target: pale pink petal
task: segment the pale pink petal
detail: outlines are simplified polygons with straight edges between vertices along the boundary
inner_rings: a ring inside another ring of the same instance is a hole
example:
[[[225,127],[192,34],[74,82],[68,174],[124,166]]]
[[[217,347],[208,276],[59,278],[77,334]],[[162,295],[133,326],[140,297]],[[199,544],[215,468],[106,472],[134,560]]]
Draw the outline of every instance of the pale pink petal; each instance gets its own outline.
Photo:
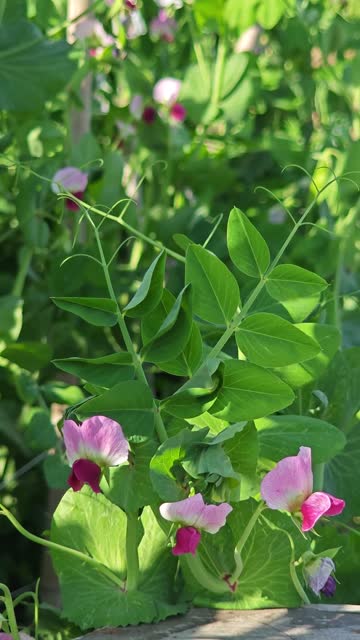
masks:
[[[201,537],[201,533],[197,529],[193,527],[180,527],[176,533],[176,545],[172,549],[172,554],[177,556],[189,553],[195,555],[198,546],[200,542]]]
[[[81,427],[84,449],[82,457],[90,459],[108,466],[115,466],[123,463],[128,460],[129,445],[119,424],[111,419],[104,416],[94,416],[84,421]]]
[[[261,484],[261,496],[270,509],[277,509],[286,510],[291,512],[298,511],[306,498],[311,494],[313,483],[313,478],[311,466],[311,449],[307,447],[300,447],[298,456],[287,457],[278,462],[275,468],[266,474]]]
[[[334,516],[338,515],[342,512],[345,507],[345,501],[341,499],[335,497],[330,494],[326,494],[329,498],[331,503],[330,507],[326,513],[327,516]]]
[[[327,513],[331,506],[331,502],[329,496],[322,492],[315,492],[308,497],[304,502],[301,507],[301,511],[303,518],[302,527],[302,531],[307,531],[313,528],[316,523],[320,517]]]
[[[178,502],[168,503],[163,503],[160,507],[160,512],[163,518],[172,522],[178,522],[190,526],[194,526],[205,507],[205,504],[203,500],[202,495],[199,493]]]
[[[81,427],[72,420],[65,420],[62,432],[67,456],[69,464],[72,465],[75,461],[77,459],[81,457],[83,448],[83,441],[82,436]]]
[[[54,174],[52,181],[51,188],[54,193],[59,193],[63,189],[71,192],[72,193],[85,191],[88,183],[88,178],[87,174],[76,168],[71,166],[69,166],[61,169]]]
[[[134,95],[129,105],[129,109],[134,118],[139,120],[141,117],[143,111],[144,105],[144,101],[142,96],[138,94]]]
[[[218,505],[206,505],[200,514],[195,524],[196,528],[202,529],[207,532],[213,534],[218,532],[220,528],[224,526],[228,515],[232,511],[232,507],[227,503],[223,503]]]
[[[158,81],[155,85],[153,89],[153,97],[155,101],[166,106],[170,106],[176,102],[178,98],[180,92],[181,86],[181,81],[171,77],[167,77]]]

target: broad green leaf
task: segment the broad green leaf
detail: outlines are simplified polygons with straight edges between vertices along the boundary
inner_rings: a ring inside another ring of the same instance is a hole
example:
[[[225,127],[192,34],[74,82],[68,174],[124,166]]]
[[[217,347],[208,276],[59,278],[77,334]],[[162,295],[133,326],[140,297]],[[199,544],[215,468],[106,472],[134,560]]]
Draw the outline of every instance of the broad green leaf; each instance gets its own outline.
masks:
[[[223,20],[224,3],[223,0],[214,0],[210,3],[206,0],[195,0],[193,8],[194,17],[200,28],[203,29],[205,25],[209,25],[213,28],[218,29],[221,27]]]
[[[328,287],[327,282],[318,275],[299,266],[288,264],[283,264],[275,267],[266,279],[266,287],[269,294],[276,300],[281,302],[294,300],[303,297],[314,297]]]
[[[167,550],[167,535],[162,531],[150,509],[145,507],[139,526],[139,532],[142,524],[144,532],[139,548],[140,581],[138,590],[129,592],[103,574],[98,568],[63,552],[53,551],[52,558],[60,583],[64,617],[79,625],[81,629],[124,626],[144,622],[154,622],[183,611],[184,604],[174,605],[173,583],[176,561]],[[126,516],[122,510],[101,495],[96,495],[84,488],[81,492],[68,491],[59,504],[54,515],[51,531],[51,540],[62,545],[79,551],[95,559],[114,574],[120,580],[125,580],[126,574],[125,549]]]
[[[229,457],[234,471],[240,474],[240,486],[231,489],[230,497],[230,501],[246,500],[250,497],[256,495],[259,491],[259,479],[256,475],[256,469],[259,452],[259,448],[257,431],[253,422],[248,422],[241,431],[235,434],[233,438],[225,443],[224,450]]]
[[[186,491],[184,485],[185,474],[181,464],[193,447],[203,441],[209,429],[206,428],[192,432],[188,429],[183,430],[175,436],[169,439],[160,446],[150,462],[150,475],[152,484],[155,490],[161,499],[165,501],[176,501],[186,498]]]
[[[42,109],[46,101],[54,97],[69,81],[75,69],[75,63],[69,59],[70,46],[61,40],[51,41],[47,40],[33,23],[21,19],[0,26],[0,83],[2,88],[0,98],[0,109],[19,111],[34,111]]]
[[[157,503],[158,498],[152,486],[150,479],[150,461],[157,449],[157,445],[153,440],[149,440],[138,444],[132,444],[129,464],[110,468],[109,473],[109,483],[103,479],[102,489],[106,497],[114,503],[126,511],[133,512],[147,505]]]
[[[51,421],[49,412],[40,408],[26,407],[23,412],[21,418],[24,440],[27,445],[32,451],[37,452],[46,450],[55,447],[58,439]]]
[[[260,0],[256,13],[256,21],[265,29],[270,30],[274,28],[284,14],[286,10],[287,6],[287,0],[271,0],[271,3],[267,0]]]
[[[238,285],[233,275],[223,263],[213,254],[199,245],[190,245],[187,250],[186,256],[185,277],[186,283],[192,284],[193,296],[193,308],[195,313],[203,320],[216,324],[223,324],[227,325],[233,317],[240,303],[240,295]]]
[[[283,367],[276,369],[276,373],[286,382],[290,385],[295,388],[301,387],[312,382],[320,377],[332,359],[340,345],[341,337],[339,331],[335,326],[312,323],[302,323],[296,325],[301,331],[316,341],[320,347],[320,353],[314,357],[304,362]]]
[[[182,462],[182,466],[189,476],[195,479],[203,479],[206,481],[210,475],[211,481],[214,482],[216,476],[217,483],[222,478],[232,478],[239,482],[239,475],[233,469],[230,459],[223,449],[221,445],[209,446],[194,446],[186,457]]]
[[[9,342],[16,341],[20,333],[22,327],[23,309],[23,299],[17,296],[12,295],[0,296],[0,342],[8,343]]]
[[[131,317],[139,317],[144,316],[152,311],[157,306],[160,301],[162,296],[166,259],[166,254],[163,250],[154,260],[146,272],[141,284],[136,293],[123,310]]]
[[[235,29],[240,33],[256,23],[256,11],[259,0],[247,0],[246,3],[239,3],[239,0],[227,0],[224,11],[224,18],[226,23],[231,29]]]
[[[317,355],[320,350],[319,345],[310,337],[287,321],[275,315],[268,313],[257,313],[245,319],[240,325],[235,335],[238,346],[248,359],[256,364],[266,367],[280,367],[307,360]]]
[[[200,587],[190,572],[185,571],[186,591],[193,599],[196,606],[204,607],[233,609],[253,609],[271,607],[293,607],[301,605],[301,601],[290,576],[290,563],[294,561],[288,535],[279,527],[271,529],[264,519],[260,518],[256,523],[245,544],[242,553],[244,567],[235,592],[229,591],[223,594],[214,594]],[[233,512],[227,517],[227,524],[215,536],[204,533],[198,553],[210,572],[214,573],[213,561],[218,575],[231,574],[234,569],[233,549],[240,539],[257,505],[254,501],[245,501],[233,505]],[[210,565],[209,557],[213,560]]]
[[[347,437],[346,447],[342,451],[325,466],[325,477],[324,490],[344,499],[346,503],[346,509],[342,516],[346,518],[360,515],[360,494],[359,490],[360,478],[360,423],[357,422]]]
[[[292,415],[285,415],[281,416],[272,416],[255,421],[259,440],[261,456],[276,462],[287,456],[294,456],[298,454],[300,446],[306,446],[312,448],[312,459],[315,464],[326,462],[342,451],[346,443],[346,438],[338,428],[325,421],[306,416]]]
[[[39,342],[25,342],[21,343],[19,342],[7,346],[4,351],[2,351],[0,355],[10,361],[15,363],[22,368],[32,372],[36,371],[49,364],[52,356],[52,351],[49,345]]]
[[[295,298],[290,300],[285,300],[280,303],[270,296],[265,287],[264,287],[258,296],[251,309],[251,313],[262,312],[272,313],[285,319],[296,323],[300,323],[304,321],[318,305],[320,301],[320,294],[315,295],[315,296]]]
[[[48,487],[52,489],[67,489],[68,485],[67,481],[71,471],[69,466],[62,458],[59,454],[55,454],[47,456],[43,463],[43,470]]]
[[[40,386],[41,392],[48,403],[57,403],[71,405],[76,404],[84,399],[84,395],[82,390],[79,386],[71,385],[61,381],[50,381]]]
[[[153,435],[154,423],[153,398],[150,389],[144,383],[136,381],[128,381],[119,383],[107,391],[97,397],[90,399],[79,407],[76,411],[77,415],[82,419],[96,415],[104,415],[120,423],[127,437],[135,435],[142,435],[149,438]]]
[[[205,412],[210,410],[210,408],[214,403],[218,395],[221,382],[221,377],[217,373],[207,381],[207,386],[192,386],[184,389],[163,400],[161,404],[163,410],[172,415],[181,418],[193,418],[201,415]],[[188,382],[192,385],[196,385],[196,380],[192,379]]]
[[[145,344],[142,351],[142,356],[145,360],[156,363],[170,360],[177,357],[184,349],[189,339],[192,326],[191,303],[191,289],[188,285],[180,293],[161,324],[158,330],[150,342]]]
[[[346,432],[350,430],[355,421],[355,417],[360,408],[360,347],[353,347],[339,352],[335,356],[324,376],[319,383],[320,388],[325,394],[329,403],[324,413],[325,418]]]
[[[114,326],[117,322],[117,305],[112,299],[104,298],[80,297],[51,297],[52,301],[60,308],[64,310],[72,313],[80,317],[90,324],[101,327],[110,326]]]
[[[232,421],[249,420],[267,415],[284,408],[292,403],[294,395],[290,387],[272,373],[261,367],[244,361],[228,360],[224,362],[223,377],[223,382],[215,402],[208,410],[217,417]]]
[[[240,210],[234,207],[230,213],[227,229],[227,241],[230,258],[237,268],[242,272],[249,276],[258,278],[264,274],[268,267],[270,262],[270,255],[268,247],[264,239],[245,214]]]
[[[134,377],[134,370],[131,355],[126,352],[118,352],[106,356],[95,358],[80,358],[76,357],[70,358],[53,360],[53,364],[59,369],[83,379],[95,385],[106,388],[110,388],[118,382],[130,379]]]

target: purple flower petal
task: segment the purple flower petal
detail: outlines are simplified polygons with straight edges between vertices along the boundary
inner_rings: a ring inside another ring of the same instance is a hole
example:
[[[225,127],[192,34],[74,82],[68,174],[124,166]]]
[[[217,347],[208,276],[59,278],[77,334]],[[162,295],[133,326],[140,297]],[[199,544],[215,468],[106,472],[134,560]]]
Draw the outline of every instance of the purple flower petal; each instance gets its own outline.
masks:
[[[71,166],[63,168],[56,172],[52,180],[51,188],[54,193],[59,193],[62,188],[73,193],[85,192],[88,182],[88,178],[87,174],[76,168]]]
[[[201,537],[201,533],[197,529],[193,527],[182,527],[177,530],[176,537],[176,545],[172,549],[172,554],[177,556],[189,553],[195,555],[198,546],[200,542]]]
[[[83,442],[81,429],[80,425],[78,425],[72,420],[65,420],[62,432],[68,461],[71,466],[82,454],[83,448]]]
[[[329,576],[329,577],[326,583],[322,589],[321,588],[321,593],[327,597],[333,597],[335,593],[336,589],[336,582],[333,576]]]
[[[261,494],[263,499],[270,509],[282,509],[291,512],[298,511],[305,500],[311,494],[313,483],[313,478],[311,466],[311,449],[308,447],[300,447],[298,456],[287,457],[278,462],[275,468],[266,474],[261,484]]]
[[[156,118],[157,114],[157,113],[154,107],[150,106],[146,106],[143,111],[142,116],[142,120],[147,124],[153,124]]]
[[[301,507],[301,511],[303,518],[302,527],[302,531],[307,531],[313,528],[316,523],[320,518],[322,516],[328,512],[331,507],[331,503],[330,499],[328,495],[322,492],[315,492],[308,497],[304,502]]]
[[[332,572],[335,571],[335,565],[332,559],[328,557],[323,558],[318,556],[304,566],[304,572],[305,580],[314,593],[318,596],[320,595],[320,591],[324,588]]]
[[[99,484],[101,476],[101,468],[95,463],[86,459],[79,459],[74,462],[71,473],[68,480],[68,484],[72,487],[74,491],[79,491],[86,482],[96,494],[101,492]]]
[[[81,427],[82,439],[83,439],[85,458],[93,459],[108,466],[116,466],[128,461],[129,445],[123,433],[121,426],[115,421],[104,416],[94,416],[84,421]]]
[[[206,505],[203,500],[202,495],[199,493],[184,500],[172,503],[165,503],[160,506],[160,513],[164,519],[174,522],[178,522],[185,525],[192,526],[202,529],[210,533],[216,533],[225,523],[227,515],[232,511],[232,507],[228,503],[223,503],[219,505]]]

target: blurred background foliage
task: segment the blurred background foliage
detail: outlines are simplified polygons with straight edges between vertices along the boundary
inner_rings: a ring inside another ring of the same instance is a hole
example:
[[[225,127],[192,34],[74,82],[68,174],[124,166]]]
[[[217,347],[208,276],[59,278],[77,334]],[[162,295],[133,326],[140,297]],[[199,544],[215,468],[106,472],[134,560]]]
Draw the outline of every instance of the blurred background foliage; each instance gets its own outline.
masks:
[[[0,4],[0,262],[0,499],[28,529],[40,534],[47,526],[48,488],[62,490],[67,477],[56,426],[65,406],[81,400],[84,394],[76,379],[55,369],[51,360],[68,356],[97,357],[118,349],[114,337],[122,343],[116,329],[97,330],[53,306],[50,296],[104,296],[102,271],[95,262],[78,257],[62,262],[74,253],[95,253],[92,234],[51,190],[51,178],[63,166],[76,166],[89,174],[85,199],[105,212],[118,201],[130,198],[124,221],[181,254],[188,238],[202,244],[218,224],[208,247],[224,259],[227,214],[234,204],[246,212],[276,252],[293,227],[290,213],[297,220],[316,193],[333,175],[348,177],[326,190],[285,255],[286,261],[314,270],[331,283],[327,300],[317,315],[343,329],[343,347],[360,346],[359,278],[360,62],[360,4],[354,0],[227,0],[92,2],[92,16],[103,29],[89,25],[84,34],[68,20],[82,12],[87,3],[70,0],[3,0]],[[4,521],[0,530],[0,579],[16,590],[26,587],[40,571],[40,552],[18,537]],[[120,249],[112,263],[112,278],[121,302],[126,304],[154,256],[154,248],[133,237]],[[179,101],[186,110],[185,121],[175,121],[166,108],[153,101],[153,86],[163,77],[174,77],[182,82]],[[101,229],[105,253],[110,256],[131,233],[114,220],[106,220]],[[356,603],[360,591],[351,567],[346,565],[339,598]],[[165,4],[172,36],[159,35],[152,24]],[[169,392],[167,375],[153,370],[153,385],[160,397]],[[166,277],[175,291],[180,289],[180,272],[174,259]],[[359,555],[359,542],[346,538],[350,556]],[[118,216],[124,208],[124,201],[113,207],[112,215]],[[337,540],[326,541],[325,546],[338,546]],[[132,330],[140,331],[134,319]],[[141,111],[135,110],[134,95]]]

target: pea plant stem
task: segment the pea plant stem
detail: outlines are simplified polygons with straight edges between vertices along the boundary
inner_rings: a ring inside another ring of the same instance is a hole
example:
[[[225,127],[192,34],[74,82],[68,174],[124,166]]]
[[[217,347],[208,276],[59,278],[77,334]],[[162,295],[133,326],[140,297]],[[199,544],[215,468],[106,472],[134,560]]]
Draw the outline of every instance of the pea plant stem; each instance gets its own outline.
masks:
[[[134,591],[138,588],[139,574],[139,561],[138,557],[137,534],[138,518],[136,513],[127,512],[126,515],[127,519],[126,536],[126,556],[127,572],[126,587],[127,591]]]
[[[0,589],[4,593],[4,597],[2,599],[5,605],[8,621],[8,622],[13,640],[20,640],[19,632],[18,629],[15,615],[14,606],[9,588],[4,584],[0,582]]]
[[[20,252],[19,267],[12,291],[12,295],[20,297],[22,294],[33,253],[32,249],[28,247],[24,247]]]
[[[235,569],[230,578],[229,577],[229,582],[235,583],[241,574],[243,567],[243,562],[241,554],[246,543],[261,513],[265,507],[264,503],[260,502],[257,507],[247,524],[236,546],[234,551]]]

